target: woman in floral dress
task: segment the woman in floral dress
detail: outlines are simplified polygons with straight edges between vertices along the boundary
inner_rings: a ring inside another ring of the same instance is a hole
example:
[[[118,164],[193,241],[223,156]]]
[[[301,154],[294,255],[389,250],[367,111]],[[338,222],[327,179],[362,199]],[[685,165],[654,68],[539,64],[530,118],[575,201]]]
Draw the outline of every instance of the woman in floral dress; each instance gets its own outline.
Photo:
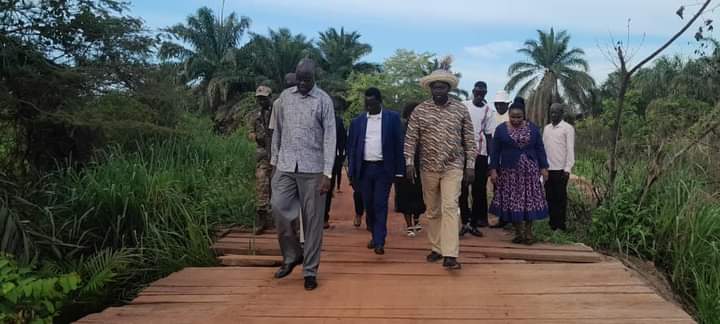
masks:
[[[489,210],[503,221],[512,223],[516,234],[512,243],[533,244],[535,240],[532,231],[533,221],[546,218],[548,214],[548,207],[545,197],[544,189],[540,180],[542,176],[545,182],[548,177],[548,164],[542,138],[538,128],[530,122],[525,120],[525,108],[523,98],[517,98],[509,108],[509,121],[499,125],[496,129],[493,139],[490,157],[490,177],[495,186],[495,193]]]

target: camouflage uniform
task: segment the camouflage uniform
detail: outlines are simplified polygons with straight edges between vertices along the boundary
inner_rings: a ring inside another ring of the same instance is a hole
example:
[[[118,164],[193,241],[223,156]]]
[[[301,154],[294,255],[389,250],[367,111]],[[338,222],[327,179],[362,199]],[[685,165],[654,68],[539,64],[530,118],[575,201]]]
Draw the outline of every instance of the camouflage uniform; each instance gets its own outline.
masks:
[[[270,151],[272,136],[272,131],[269,127],[271,111],[270,109],[260,109],[256,114],[254,122],[254,132],[257,146],[256,151],[256,226],[259,228],[268,228],[273,226],[272,214],[270,212],[270,203],[271,187],[270,185],[272,170],[270,163]]]

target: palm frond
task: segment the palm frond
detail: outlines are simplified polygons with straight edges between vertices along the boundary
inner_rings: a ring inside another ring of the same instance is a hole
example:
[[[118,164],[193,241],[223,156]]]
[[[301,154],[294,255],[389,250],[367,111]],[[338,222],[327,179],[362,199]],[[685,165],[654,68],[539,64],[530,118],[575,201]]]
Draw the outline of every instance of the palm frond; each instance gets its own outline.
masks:
[[[536,75],[536,76],[530,79],[524,84],[520,87],[517,93],[518,96],[524,97],[528,97],[530,92],[534,91],[535,87],[536,88],[539,77],[539,75]]]
[[[529,70],[538,71],[539,71],[543,68],[535,64],[527,62],[515,62],[508,67],[508,71],[507,74],[509,75],[513,75],[520,72]]]
[[[111,250],[113,249],[104,249],[86,258],[81,258],[78,263],[69,266],[75,269],[64,269],[67,271],[75,271],[81,275],[83,285],[80,291],[81,296],[93,296],[99,293],[111,283],[117,282],[125,279],[128,274],[128,269],[139,256],[127,249]]]
[[[33,243],[25,229],[25,225],[19,220],[17,216],[10,208],[7,204],[3,203],[0,207],[0,253],[5,253],[13,255],[20,261],[24,263],[29,262],[32,258],[34,251]]]
[[[533,70],[526,70],[515,74],[511,76],[510,80],[506,84],[505,88],[508,92],[514,90],[518,83],[532,76],[537,73]]]

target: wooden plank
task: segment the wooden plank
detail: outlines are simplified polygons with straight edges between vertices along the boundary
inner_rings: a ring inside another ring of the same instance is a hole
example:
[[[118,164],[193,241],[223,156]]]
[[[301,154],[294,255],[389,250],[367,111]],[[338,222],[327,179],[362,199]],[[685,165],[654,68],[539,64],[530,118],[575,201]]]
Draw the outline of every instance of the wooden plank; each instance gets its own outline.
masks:
[[[241,323],[362,323],[366,324],[447,323],[596,323],[693,323],[692,319],[681,309],[659,297],[641,278],[621,264],[595,253],[588,246],[540,244],[529,246],[512,244],[510,232],[484,229],[485,238],[467,236],[461,239],[461,271],[448,271],[438,263],[426,263],[425,256],[430,249],[425,234],[415,238],[405,237],[402,215],[390,214],[386,255],[379,256],[365,248],[370,233],[352,226],[351,190],[345,186],[347,193],[336,195],[331,218],[335,228],[326,231],[318,276],[319,288],[311,292],[303,290],[303,276],[300,267],[285,279],[274,279],[273,274],[281,261],[276,234],[253,235],[232,229],[212,247],[225,256],[218,257],[223,264],[240,265],[231,267],[187,268],[154,282],[130,304],[123,307],[112,307],[81,319],[78,323],[167,323],[178,324]]]
[[[476,300],[467,300],[455,295],[455,291],[433,289],[434,293],[426,298],[413,298],[421,295],[406,295],[402,298],[398,298],[398,294],[378,295],[376,290],[368,290],[360,296],[373,300],[356,304],[351,304],[365,299],[351,298],[349,293],[329,299],[325,296],[305,295],[301,298],[288,300],[287,295],[260,295],[241,308],[231,308],[226,316],[240,318],[244,316],[297,318],[308,317],[322,318],[387,319],[412,319],[416,320],[431,319],[480,320],[545,319],[585,320],[590,319],[624,319],[630,322],[635,319],[654,319],[660,321],[665,319],[690,320],[680,309],[666,307],[666,303],[652,294],[587,294],[524,296],[520,299],[501,295],[479,304]]]
[[[524,249],[520,247],[513,249],[464,246],[460,246],[461,259],[464,253],[479,254],[489,257],[493,257],[505,259],[515,259],[531,261],[572,262],[581,263],[589,263],[600,262],[604,259],[600,254],[593,252],[583,252],[565,251]],[[218,242],[213,247],[216,252],[223,255],[233,254],[238,255],[248,254],[265,255],[280,255],[280,250],[277,244],[273,242],[259,243],[252,248],[246,244],[239,243],[230,243]],[[386,252],[397,250],[416,250],[427,251],[427,247],[422,246],[397,248],[389,244],[386,248]],[[324,246],[322,251],[343,251],[348,248],[333,246]],[[365,247],[358,246],[353,248],[360,250]]]
[[[321,260],[322,263],[341,263],[352,264],[367,263],[371,264],[386,263],[406,263],[423,264],[427,262],[424,255],[417,255],[413,258],[408,257],[400,258],[384,258],[373,254],[369,252],[363,254],[359,253],[352,255],[330,252],[323,254]],[[251,255],[225,255],[218,258],[223,266],[256,267],[276,267],[281,265],[283,259],[279,256]],[[474,257],[465,257],[461,260],[463,264],[508,264],[527,263],[523,260],[509,260],[496,258]]]
[[[282,257],[278,256],[247,255],[226,255],[218,257],[222,265],[229,266],[233,266],[254,267],[258,266],[263,267],[276,267],[282,265]]]
[[[477,239],[473,238],[470,238],[461,240],[461,246],[502,248],[517,249],[540,250],[566,251],[589,252],[593,252],[592,248],[582,244],[554,245],[552,244],[538,243],[531,246],[521,245],[511,243],[509,238],[504,241],[498,241],[481,238]],[[251,234],[243,234],[241,235],[229,235],[219,240],[218,243],[230,243],[251,244],[252,240],[258,243],[277,243],[277,237],[269,235],[254,236]],[[365,244],[369,238],[364,235],[357,234],[358,238],[345,236],[324,236],[324,245],[341,246],[351,247]],[[419,237],[414,239],[409,239],[397,238],[388,240],[388,247],[393,246],[397,248],[409,247],[408,244],[417,245],[423,245],[427,244],[425,237]]]

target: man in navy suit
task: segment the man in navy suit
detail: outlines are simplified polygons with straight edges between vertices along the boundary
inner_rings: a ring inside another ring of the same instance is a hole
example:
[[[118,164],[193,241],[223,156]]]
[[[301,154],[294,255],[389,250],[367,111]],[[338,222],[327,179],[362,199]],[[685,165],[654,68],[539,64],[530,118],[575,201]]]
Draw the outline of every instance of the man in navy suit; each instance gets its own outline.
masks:
[[[402,177],[405,172],[403,152],[403,141],[401,121],[399,114],[383,108],[381,92],[376,88],[371,87],[365,91],[365,108],[367,112],[359,115],[351,123],[349,131],[347,151],[349,166],[349,176],[352,184],[359,185],[363,198],[366,211],[366,223],[373,236],[367,247],[380,255],[384,254],[385,239],[387,234],[388,199],[391,186],[395,177]]]

